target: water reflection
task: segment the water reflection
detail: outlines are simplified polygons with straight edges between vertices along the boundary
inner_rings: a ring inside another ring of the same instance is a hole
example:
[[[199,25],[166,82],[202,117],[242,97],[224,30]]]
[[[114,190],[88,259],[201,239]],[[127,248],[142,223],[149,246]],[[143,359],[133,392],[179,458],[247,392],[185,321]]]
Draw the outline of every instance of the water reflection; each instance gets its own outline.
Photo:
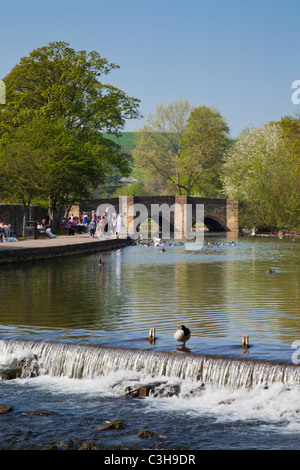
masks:
[[[165,253],[154,247],[133,246],[123,249],[100,254],[104,266],[99,266],[99,254],[95,255],[48,261],[7,268],[1,272],[0,281],[1,304],[0,323],[4,327],[10,326],[43,328],[116,332],[141,337],[148,334],[150,328],[155,328],[161,337],[171,337],[174,329],[180,324],[187,324],[192,330],[191,346],[205,338],[211,338],[224,345],[228,341],[234,344],[239,344],[243,335],[250,335],[250,342],[282,344],[291,345],[293,341],[300,339],[300,303],[299,294],[300,272],[299,264],[300,240],[249,238],[238,238],[235,245],[206,246],[198,252],[187,251],[181,246],[166,247]],[[268,272],[270,267],[276,271],[271,276]]]

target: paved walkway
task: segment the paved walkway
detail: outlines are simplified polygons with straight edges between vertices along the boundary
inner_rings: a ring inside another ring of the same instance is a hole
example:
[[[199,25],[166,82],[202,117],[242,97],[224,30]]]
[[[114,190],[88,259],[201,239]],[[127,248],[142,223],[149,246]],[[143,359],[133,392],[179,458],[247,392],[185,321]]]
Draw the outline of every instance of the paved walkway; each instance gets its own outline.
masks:
[[[0,243],[0,264],[14,264],[22,262],[39,260],[66,256],[79,255],[111,250],[124,247],[131,243],[130,238],[122,238],[118,239],[114,236],[104,237],[100,239],[98,237],[90,238],[89,234],[76,234],[72,236],[60,236],[52,239],[48,238],[28,239],[23,241]]]
[[[99,239],[98,237],[90,238],[89,233],[84,234],[66,235],[59,236],[55,238],[51,239],[49,237],[45,238],[31,239],[27,239],[22,241],[12,242],[0,243],[0,251],[6,250],[17,249],[32,249],[36,248],[53,247],[58,247],[74,245],[79,245],[85,243],[97,243],[102,242],[106,240],[116,240],[116,236],[107,236]]]

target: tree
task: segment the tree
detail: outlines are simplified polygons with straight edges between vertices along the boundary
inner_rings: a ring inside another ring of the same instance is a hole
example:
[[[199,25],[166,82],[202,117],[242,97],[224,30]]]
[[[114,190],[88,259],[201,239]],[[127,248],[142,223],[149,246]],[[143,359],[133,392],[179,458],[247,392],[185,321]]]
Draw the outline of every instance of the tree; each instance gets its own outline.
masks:
[[[297,168],[298,173],[300,169],[300,116],[295,117],[291,116],[284,116],[279,122],[283,132],[283,138],[288,142],[291,147],[291,155],[292,159],[296,162]]]
[[[254,226],[273,230],[282,226],[296,227],[300,220],[300,208],[299,185],[295,172],[295,163],[291,158],[290,148],[284,138],[281,126],[272,122],[258,128],[249,127],[242,132],[233,145],[227,152],[223,175],[226,194],[231,198],[237,199],[246,206],[248,223]]]
[[[225,120],[218,111],[205,106],[193,108],[188,121],[185,132],[184,141],[185,143],[184,148],[183,157],[180,163],[182,178],[188,195],[196,185],[200,186],[203,180],[208,186],[210,181],[214,181],[214,186],[220,185],[218,179],[223,160],[224,154],[229,142],[228,136],[229,128]]]
[[[169,185],[180,194],[186,189],[181,183],[180,162],[182,155],[184,134],[191,108],[189,102],[180,100],[166,106],[162,104],[156,108],[155,114],[149,114],[147,122],[137,134],[137,144],[133,154],[135,165],[148,173],[150,179],[154,178],[159,181],[159,186],[163,188]]]
[[[229,129],[219,112],[205,106],[193,108],[192,109],[187,100],[174,102],[168,106],[161,105],[156,108],[156,113],[148,117],[148,122],[141,130],[138,135],[138,144],[133,154],[137,168],[147,169],[148,177],[159,181],[160,185],[168,185],[179,194],[190,194],[203,177],[210,172],[210,179],[220,167],[222,157],[228,141],[227,136]]]
[[[139,100],[129,97],[121,90],[100,81],[101,77],[107,75],[119,66],[110,63],[94,51],[88,54],[84,51],[74,51],[66,42],[53,42],[30,53],[28,57],[23,57],[5,78],[6,92],[6,106],[0,113],[0,141],[8,156],[9,148],[8,141],[16,141],[20,147],[24,138],[29,152],[33,154],[40,148],[40,158],[39,171],[36,175],[44,184],[42,194],[47,189],[47,197],[49,201],[49,213],[51,220],[58,206],[62,204],[69,205],[90,194],[94,186],[104,181],[106,174],[114,167],[123,175],[130,174],[129,155],[125,154],[117,143],[105,137],[104,133],[119,135],[127,119],[139,117],[138,106]],[[25,129],[34,137],[30,144],[19,129]]]
[[[25,226],[28,219],[29,208],[34,197],[38,195],[40,190],[39,181],[37,177],[40,153],[37,151],[33,152],[30,146],[25,141],[19,142],[15,140],[11,142],[8,142],[6,146],[2,145],[0,149],[0,195],[11,202],[21,202],[23,206],[23,231],[22,235],[25,236]]]
[[[133,195],[138,196],[149,196],[153,195],[151,191],[140,183],[138,182],[134,182],[132,183],[119,189],[114,193],[113,197],[125,196],[129,196]]]

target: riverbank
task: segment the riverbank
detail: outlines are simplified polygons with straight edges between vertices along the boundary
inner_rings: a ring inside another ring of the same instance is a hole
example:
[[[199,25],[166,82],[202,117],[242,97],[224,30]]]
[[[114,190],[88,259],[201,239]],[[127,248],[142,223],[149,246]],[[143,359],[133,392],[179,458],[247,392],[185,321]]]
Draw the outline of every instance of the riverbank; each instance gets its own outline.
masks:
[[[129,237],[118,239],[114,237],[109,237],[101,239],[97,238],[90,238],[89,234],[77,234],[72,236],[61,236],[54,239],[28,239],[23,241],[0,243],[0,265],[9,265],[25,262],[49,259],[61,257],[80,255],[96,252],[106,251],[121,248],[128,245],[133,242]]]
[[[294,230],[281,230],[277,232],[259,232],[255,233],[256,238],[257,237],[270,237],[285,238],[283,237],[292,238],[300,238],[300,231]],[[249,229],[245,229],[241,231],[241,235],[245,235],[247,236],[252,235],[251,230]]]

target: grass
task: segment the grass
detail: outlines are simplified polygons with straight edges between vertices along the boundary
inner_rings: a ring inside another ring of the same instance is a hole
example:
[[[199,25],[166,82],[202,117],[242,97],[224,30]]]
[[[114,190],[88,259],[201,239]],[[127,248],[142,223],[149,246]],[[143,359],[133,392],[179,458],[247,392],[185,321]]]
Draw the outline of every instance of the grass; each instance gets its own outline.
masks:
[[[136,136],[134,132],[124,132],[119,138],[114,135],[105,133],[103,134],[105,138],[111,139],[112,141],[117,143],[122,146],[122,148],[125,152],[130,153],[136,146]]]

